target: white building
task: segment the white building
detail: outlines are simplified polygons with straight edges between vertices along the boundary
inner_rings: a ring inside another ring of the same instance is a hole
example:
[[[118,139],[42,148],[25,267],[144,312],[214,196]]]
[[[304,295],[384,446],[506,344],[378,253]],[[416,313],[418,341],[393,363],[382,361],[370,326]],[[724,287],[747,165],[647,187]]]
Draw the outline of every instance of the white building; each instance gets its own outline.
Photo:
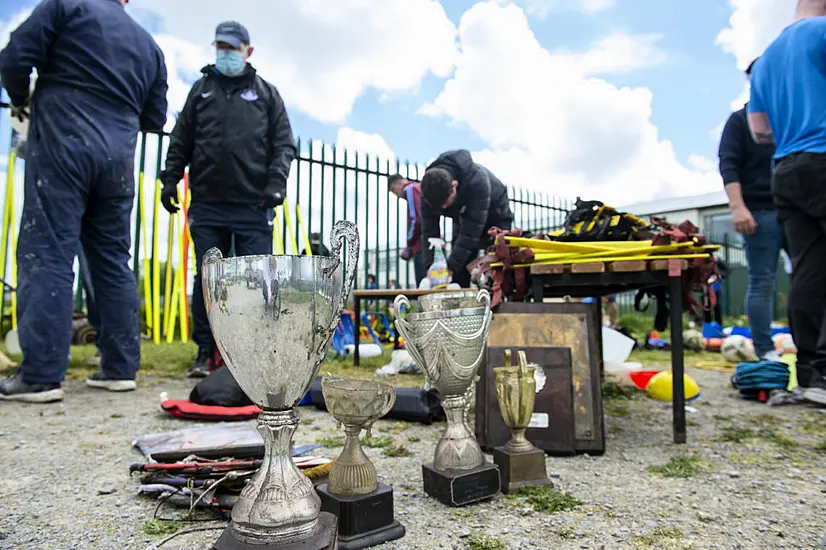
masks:
[[[721,241],[727,234],[731,240],[735,234],[731,219],[727,196],[723,190],[713,193],[684,197],[671,198],[622,206],[617,209],[645,218],[660,217],[676,224],[688,220],[695,224],[704,234],[717,241]]]

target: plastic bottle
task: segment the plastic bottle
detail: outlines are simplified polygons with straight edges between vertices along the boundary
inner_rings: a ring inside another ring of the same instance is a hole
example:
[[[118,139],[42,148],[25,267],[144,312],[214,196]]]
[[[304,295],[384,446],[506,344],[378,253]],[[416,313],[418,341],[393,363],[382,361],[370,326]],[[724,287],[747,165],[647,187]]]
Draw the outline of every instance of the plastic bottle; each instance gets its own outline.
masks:
[[[444,241],[439,238],[429,238],[430,248],[434,249],[434,260],[428,269],[427,274],[432,289],[445,289],[450,282],[450,277],[444,252]]]

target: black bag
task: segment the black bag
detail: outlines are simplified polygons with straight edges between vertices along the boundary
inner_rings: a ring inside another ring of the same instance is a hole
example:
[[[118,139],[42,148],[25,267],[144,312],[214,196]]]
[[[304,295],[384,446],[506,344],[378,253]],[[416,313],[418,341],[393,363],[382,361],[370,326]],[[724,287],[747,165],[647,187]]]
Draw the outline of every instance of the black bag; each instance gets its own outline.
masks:
[[[189,400],[194,403],[207,406],[238,407],[248,406],[253,404],[237,383],[227,366],[225,365],[213,371],[193,388],[190,394]]]

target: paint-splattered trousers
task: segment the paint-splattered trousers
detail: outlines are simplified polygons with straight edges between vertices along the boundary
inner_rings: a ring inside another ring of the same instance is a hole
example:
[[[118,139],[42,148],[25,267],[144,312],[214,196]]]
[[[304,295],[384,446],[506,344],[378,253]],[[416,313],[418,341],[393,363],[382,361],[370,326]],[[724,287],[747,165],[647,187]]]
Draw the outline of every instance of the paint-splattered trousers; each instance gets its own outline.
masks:
[[[20,368],[24,381],[31,383],[61,383],[65,376],[69,359],[73,302],[74,263],[81,246],[87,258],[99,314],[96,323],[102,370],[110,379],[134,379],[139,366],[140,354],[140,338],[138,320],[139,301],[135,277],[129,266],[131,213],[134,196],[134,150],[121,153],[115,158],[97,148],[67,140],[54,140],[44,143],[29,136],[25,169],[25,194],[17,250],[18,272],[18,329],[23,358]]]

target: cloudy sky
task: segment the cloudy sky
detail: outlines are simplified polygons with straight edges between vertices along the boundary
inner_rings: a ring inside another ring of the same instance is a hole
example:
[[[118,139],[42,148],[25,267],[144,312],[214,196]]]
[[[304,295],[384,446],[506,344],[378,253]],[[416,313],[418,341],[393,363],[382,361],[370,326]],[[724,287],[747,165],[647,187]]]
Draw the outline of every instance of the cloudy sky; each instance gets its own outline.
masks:
[[[165,53],[170,75],[170,108],[179,109],[200,68],[214,57],[210,47],[216,22],[235,18],[249,28],[256,49],[252,61],[262,75],[277,86],[286,100],[296,134],[354,149],[426,163],[445,149],[466,148],[508,183],[565,196],[581,195],[621,204],[719,190],[715,156],[719,130],[731,110],[744,102],[744,79],[741,71],[793,17],[794,0],[523,0],[476,2],[469,0],[295,0],[230,2],[214,0],[131,0],[127,11],[153,33]],[[0,42],[23,19],[35,1],[0,0]]]

